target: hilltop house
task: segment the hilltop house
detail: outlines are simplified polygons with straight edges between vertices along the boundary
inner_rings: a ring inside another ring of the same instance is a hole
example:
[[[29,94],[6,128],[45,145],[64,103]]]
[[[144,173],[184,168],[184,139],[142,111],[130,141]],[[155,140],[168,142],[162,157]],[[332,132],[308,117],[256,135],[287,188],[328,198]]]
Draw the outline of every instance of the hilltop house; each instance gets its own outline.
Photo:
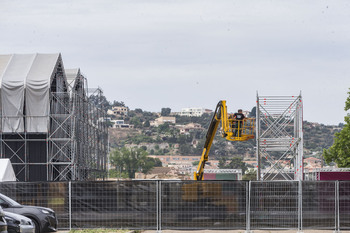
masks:
[[[116,107],[112,107],[112,109],[108,109],[107,112],[108,115],[113,115],[117,117],[121,116],[125,116],[128,115],[129,108],[124,106],[114,106]]]
[[[154,120],[156,121],[151,121],[150,124],[152,126],[159,127],[157,126],[164,124],[164,123],[168,123],[175,124],[176,122],[176,118],[174,117],[166,116],[162,116],[156,119]]]
[[[182,108],[181,112],[178,114],[181,116],[198,117],[202,116],[205,112],[206,113],[208,114],[213,112],[213,111],[209,109],[199,108],[192,107],[190,108]]]
[[[200,124],[196,123],[188,123],[190,124],[182,125],[176,125],[175,128],[178,128],[180,130],[180,134],[184,134],[186,135],[190,134],[191,131],[196,130],[204,130],[204,128],[202,128]]]

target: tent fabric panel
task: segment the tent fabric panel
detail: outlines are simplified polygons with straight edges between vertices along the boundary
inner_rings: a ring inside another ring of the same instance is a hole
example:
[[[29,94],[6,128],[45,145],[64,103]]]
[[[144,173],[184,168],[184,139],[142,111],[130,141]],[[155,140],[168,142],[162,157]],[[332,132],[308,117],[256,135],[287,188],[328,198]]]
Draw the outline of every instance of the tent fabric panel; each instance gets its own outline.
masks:
[[[1,88],[2,78],[2,77],[11,59],[11,57],[14,55],[0,55],[0,86]]]
[[[74,88],[76,84],[77,79],[80,74],[80,72],[79,68],[75,68],[77,69],[65,69],[66,78],[67,78],[68,87],[68,91],[70,94],[71,97],[72,95],[72,93]]]
[[[37,54],[37,55],[34,61],[26,79],[26,90],[25,94],[26,106],[26,128],[27,132],[32,133],[37,133],[48,132],[49,124],[49,117],[50,105],[49,100],[50,82],[53,75],[54,75],[56,66],[59,58],[59,54]]]
[[[76,78],[78,77],[79,73],[80,73],[79,68],[74,68],[76,69],[65,69],[65,72],[68,84],[69,84],[70,88],[73,88],[75,84]]]
[[[72,99],[73,97],[73,93],[81,97],[87,96],[86,91],[84,88],[84,79],[83,75],[81,75],[79,67],[74,69],[65,69],[65,71],[67,79],[68,85],[69,83],[68,90]]]
[[[16,177],[14,171],[14,170],[10,161],[10,159],[0,159],[0,182],[9,181],[16,181]]]
[[[2,109],[1,92],[1,88],[3,75],[13,55],[0,55],[0,116],[2,113]],[[0,132],[2,132],[2,120],[0,120]]]
[[[34,60],[36,55],[35,54],[25,55],[18,55],[16,54],[12,56],[11,62],[8,65],[3,75],[2,82],[1,90],[2,110],[2,118],[3,132],[7,132],[11,133],[18,132],[24,132],[23,108],[24,104],[24,97],[25,81]]]

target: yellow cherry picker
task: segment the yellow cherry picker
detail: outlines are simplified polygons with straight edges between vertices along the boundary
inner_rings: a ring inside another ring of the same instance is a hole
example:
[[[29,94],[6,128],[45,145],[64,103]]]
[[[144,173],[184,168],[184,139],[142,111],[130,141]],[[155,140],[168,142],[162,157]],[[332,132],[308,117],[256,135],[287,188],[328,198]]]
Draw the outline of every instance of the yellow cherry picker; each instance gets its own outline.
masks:
[[[194,173],[194,180],[203,180],[204,170],[205,164],[208,160],[209,152],[211,147],[220,122],[222,127],[222,137],[230,141],[246,141],[254,138],[255,118],[243,118],[243,120],[239,120],[235,118],[233,114],[227,114],[226,100],[221,100],[217,105],[206,135],[206,139],[202,153],[201,158],[196,171]]]

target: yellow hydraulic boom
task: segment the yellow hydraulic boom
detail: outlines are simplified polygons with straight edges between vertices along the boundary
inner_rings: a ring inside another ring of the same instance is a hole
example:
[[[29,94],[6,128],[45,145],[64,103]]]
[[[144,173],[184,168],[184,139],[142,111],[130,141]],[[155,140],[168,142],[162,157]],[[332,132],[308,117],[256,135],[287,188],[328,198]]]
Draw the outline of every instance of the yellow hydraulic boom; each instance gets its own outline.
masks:
[[[218,127],[221,120],[222,128],[222,137],[228,140],[233,141],[245,141],[254,138],[254,134],[255,119],[251,118],[245,118],[242,120],[237,120],[233,118],[233,115],[228,115],[227,112],[226,101],[222,99],[217,105],[212,119],[207,132],[206,139],[202,153],[200,161],[198,165],[197,170],[194,174],[194,180],[203,180],[203,177],[205,164],[208,160],[209,152]]]

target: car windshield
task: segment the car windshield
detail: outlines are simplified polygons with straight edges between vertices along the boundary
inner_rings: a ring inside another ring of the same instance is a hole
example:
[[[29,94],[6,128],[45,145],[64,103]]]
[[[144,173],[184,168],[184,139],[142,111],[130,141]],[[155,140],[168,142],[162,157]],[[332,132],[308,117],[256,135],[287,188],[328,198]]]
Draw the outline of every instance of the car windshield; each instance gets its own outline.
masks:
[[[0,198],[7,202],[8,203],[13,206],[16,206],[21,205],[12,199],[2,194],[0,194]]]

